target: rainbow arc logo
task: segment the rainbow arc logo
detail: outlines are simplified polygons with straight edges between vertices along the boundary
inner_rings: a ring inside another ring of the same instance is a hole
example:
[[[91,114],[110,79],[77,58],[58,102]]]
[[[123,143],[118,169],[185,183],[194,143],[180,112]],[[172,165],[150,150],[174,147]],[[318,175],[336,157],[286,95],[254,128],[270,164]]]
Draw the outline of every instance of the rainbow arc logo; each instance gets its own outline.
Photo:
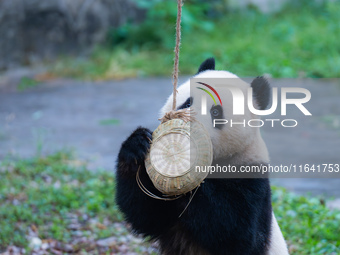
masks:
[[[198,83],[204,86],[205,86],[211,90],[217,97],[222,107],[222,102],[220,97],[216,90],[211,86],[205,83],[201,82],[196,82]],[[212,93],[206,89],[199,87],[195,87],[198,89],[202,90],[208,94],[213,100],[215,104],[216,106],[217,104],[217,103]]]

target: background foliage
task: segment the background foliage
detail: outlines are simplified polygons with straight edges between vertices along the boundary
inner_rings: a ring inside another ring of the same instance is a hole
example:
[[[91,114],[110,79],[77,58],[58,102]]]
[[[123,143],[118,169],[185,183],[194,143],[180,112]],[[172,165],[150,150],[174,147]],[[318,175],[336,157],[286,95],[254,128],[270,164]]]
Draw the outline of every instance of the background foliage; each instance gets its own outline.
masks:
[[[187,0],[183,7],[183,13],[182,44],[180,56],[180,69],[182,74],[194,74],[198,66],[205,58],[213,56],[217,59],[217,68],[229,70],[241,76],[257,76],[265,73],[270,74],[274,77],[340,77],[340,45],[337,38],[340,33],[340,1],[291,1],[279,12],[268,14],[260,13],[253,5],[243,11],[228,9],[224,1],[215,1]],[[172,69],[176,11],[176,1],[170,0],[156,0],[148,1],[137,1],[140,8],[144,8],[146,12],[146,19],[140,24],[128,23],[118,28],[109,31],[106,44],[98,48],[88,60],[64,58],[53,69],[54,74],[76,77],[95,79],[123,78],[134,76],[157,75],[170,75]]]

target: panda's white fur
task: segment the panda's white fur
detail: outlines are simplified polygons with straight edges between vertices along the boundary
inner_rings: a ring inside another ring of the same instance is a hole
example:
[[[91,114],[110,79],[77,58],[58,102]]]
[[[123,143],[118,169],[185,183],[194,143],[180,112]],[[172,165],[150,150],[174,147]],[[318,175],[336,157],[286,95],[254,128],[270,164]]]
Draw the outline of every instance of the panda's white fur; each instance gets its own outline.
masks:
[[[241,125],[236,125],[231,128],[226,125],[221,129],[217,129],[212,126],[211,122],[203,118],[210,118],[209,115],[203,116],[199,113],[194,117],[203,124],[210,134],[213,145],[214,157],[221,157],[225,156],[233,158],[231,164],[241,164],[244,162],[269,162],[269,158],[267,148],[261,136],[259,128],[241,127]],[[270,245],[268,253],[270,255],[289,255],[286,243],[273,213]],[[251,86],[234,74],[227,71],[208,70],[199,73],[193,78],[232,78],[234,83],[245,92]],[[238,121],[238,118],[247,119],[254,119],[258,117],[245,108],[245,116],[232,115],[232,101],[231,94],[226,93],[220,94],[223,104],[223,110],[226,120],[232,116],[233,120]],[[190,96],[190,80],[187,81],[178,87],[177,100],[177,107],[183,104]],[[172,94],[163,107],[160,112],[161,118],[167,112],[171,110],[173,98]],[[198,105],[200,100],[193,100],[193,103],[190,108],[195,112],[195,109],[199,109]],[[212,99],[208,98],[208,105],[214,105]]]
[[[283,236],[279,226],[275,217],[274,213],[273,212],[272,222],[271,237],[270,246],[268,251],[268,255],[287,255],[289,254],[286,243]]]
[[[250,161],[255,157],[257,159],[267,163],[269,160],[267,149],[263,141],[258,128],[253,128],[246,126],[245,128],[240,125],[236,125],[231,128],[227,125],[224,126],[222,130],[217,129],[212,126],[209,115],[196,114],[195,118],[202,123],[209,132],[213,144],[214,152],[214,157],[227,156],[231,156],[237,152],[242,155],[242,159],[235,158],[235,160]],[[250,85],[242,80],[234,74],[224,71],[207,70],[194,76],[193,78],[232,78],[232,82],[241,89],[245,94]],[[190,79],[178,87],[177,99],[177,107],[183,104],[190,96]],[[227,120],[228,116],[232,116],[232,98],[230,93],[220,93],[220,96],[223,103],[223,110]],[[249,110],[245,109],[245,115],[235,115],[231,118],[236,122],[240,122],[244,119],[257,119],[258,117],[251,113]],[[173,95],[171,95],[161,110],[159,115],[163,116],[167,112],[171,110],[172,105]],[[194,100],[192,106],[190,107],[195,113],[199,107],[200,100]],[[207,104],[213,105],[214,103],[211,98],[207,99]],[[206,93],[202,91],[196,93]],[[232,163],[238,163],[237,161]]]

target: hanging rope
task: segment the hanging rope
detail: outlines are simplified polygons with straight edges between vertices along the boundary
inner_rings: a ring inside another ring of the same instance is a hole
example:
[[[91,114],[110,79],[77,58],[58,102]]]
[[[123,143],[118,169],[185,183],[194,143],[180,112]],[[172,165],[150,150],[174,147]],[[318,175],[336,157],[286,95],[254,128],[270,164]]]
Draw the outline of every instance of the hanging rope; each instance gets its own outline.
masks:
[[[174,59],[173,78],[173,98],[172,111],[168,112],[160,119],[162,124],[170,120],[175,119],[180,119],[186,122],[196,120],[192,115],[196,115],[193,111],[189,109],[182,109],[176,111],[176,104],[177,90],[179,67],[179,56],[181,37],[181,22],[182,8],[183,4],[182,0],[177,0],[177,7],[178,7],[177,11],[176,32],[176,42],[174,50],[175,55]],[[170,201],[178,199],[190,194],[189,199],[186,205],[181,213],[180,212],[179,219],[183,215],[189,206],[195,195],[200,186],[200,184],[197,185],[195,189],[188,192],[187,193],[174,196],[166,195],[158,196],[154,194],[144,186],[141,180],[140,175],[140,165],[136,175],[136,181],[138,185],[142,192],[143,192],[148,196],[155,199],[167,201]]]
[[[181,40],[181,21],[182,11],[183,1],[181,0],[177,0],[177,10],[176,33],[176,42],[174,50],[175,55],[174,59],[173,78],[173,100],[172,109],[171,111],[166,113],[163,117],[159,119],[162,123],[164,123],[169,120],[174,119],[181,119],[185,121],[185,122],[194,120],[196,119],[192,116],[196,114],[194,112],[187,109],[177,110],[176,112],[176,108],[177,102],[176,104],[177,90],[178,81],[179,65],[179,56]]]
[[[180,49],[181,33],[181,23],[182,7],[183,5],[182,0],[177,0],[177,8],[178,8],[177,12],[176,31],[176,43],[174,52],[175,52],[174,66],[173,75],[173,101],[172,110],[174,111],[176,110],[176,106],[177,86],[178,82],[179,64],[179,53]]]

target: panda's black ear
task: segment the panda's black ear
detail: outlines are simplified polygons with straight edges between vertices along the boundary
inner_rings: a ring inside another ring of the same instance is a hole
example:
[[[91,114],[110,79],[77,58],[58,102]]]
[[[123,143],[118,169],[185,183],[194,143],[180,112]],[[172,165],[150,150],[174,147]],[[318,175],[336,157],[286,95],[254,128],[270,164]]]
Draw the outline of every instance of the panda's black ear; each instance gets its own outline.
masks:
[[[251,86],[253,90],[253,96],[255,99],[258,105],[260,110],[262,110],[266,109],[268,105],[271,100],[271,88],[269,83],[266,78],[262,77],[257,77],[251,82]]]
[[[204,71],[209,70],[215,70],[215,59],[213,58],[209,58],[205,60],[200,66],[198,70],[197,74]]]

